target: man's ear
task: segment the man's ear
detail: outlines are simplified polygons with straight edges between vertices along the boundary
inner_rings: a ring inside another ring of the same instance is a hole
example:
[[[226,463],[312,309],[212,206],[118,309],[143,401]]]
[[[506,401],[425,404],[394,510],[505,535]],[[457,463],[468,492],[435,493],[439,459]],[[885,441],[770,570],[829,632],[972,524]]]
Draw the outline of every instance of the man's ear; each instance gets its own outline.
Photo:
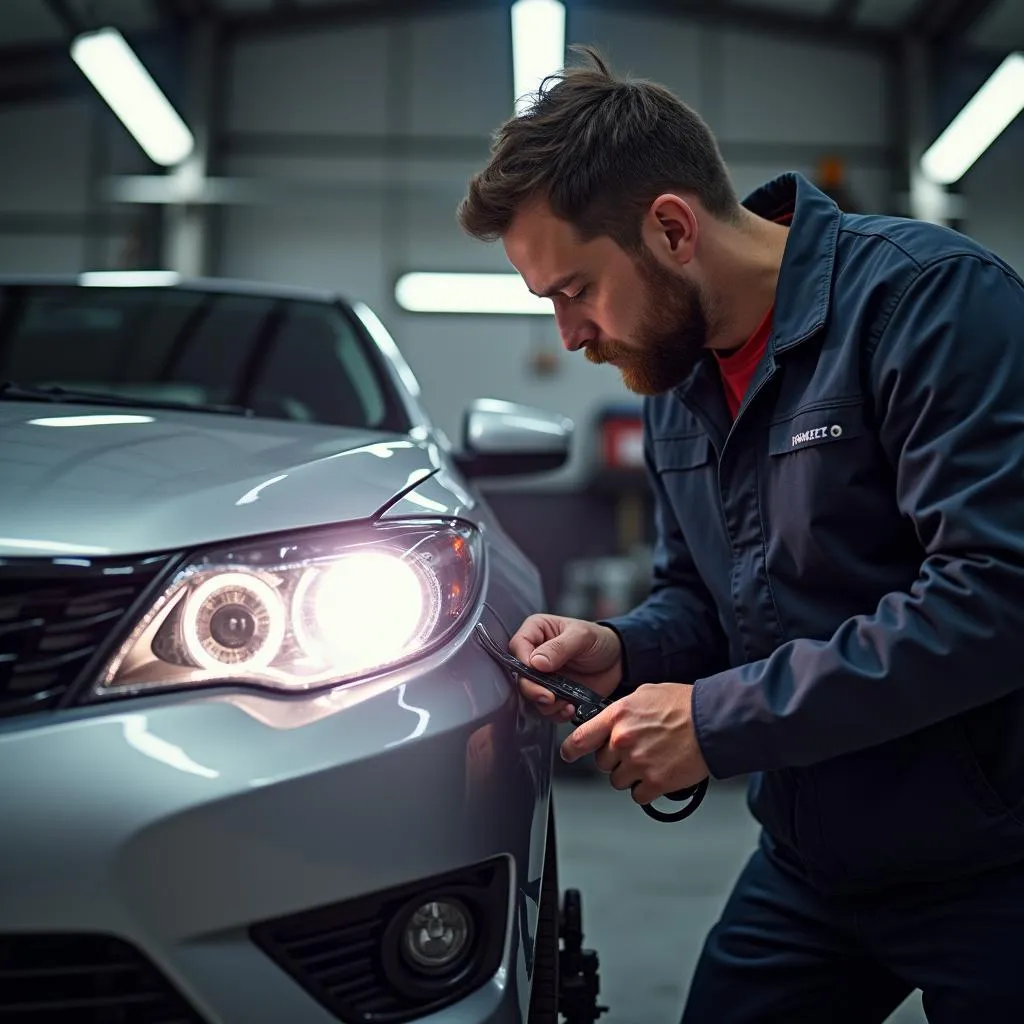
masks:
[[[694,257],[699,224],[692,208],[682,197],[672,193],[666,193],[657,197],[650,206],[644,219],[642,230],[643,240],[660,261],[676,265],[684,265]]]

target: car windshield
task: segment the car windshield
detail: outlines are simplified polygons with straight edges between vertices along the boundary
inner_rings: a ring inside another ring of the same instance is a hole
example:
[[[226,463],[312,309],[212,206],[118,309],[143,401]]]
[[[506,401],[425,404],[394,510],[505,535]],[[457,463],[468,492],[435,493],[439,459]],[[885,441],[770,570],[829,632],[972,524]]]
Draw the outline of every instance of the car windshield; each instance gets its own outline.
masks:
[[[0,286],[0,382],[11,382],[8,397],[27,397],[30,389],[59,388],[70,394],[38,392],[40,398],[75,400],[77,392],[137,402],[242,411],[261,417],[366,429],[405,430],[409,426],[393,392],[355,324],[334,305],[305,300],[160,287],[97,287],[29,284]]]

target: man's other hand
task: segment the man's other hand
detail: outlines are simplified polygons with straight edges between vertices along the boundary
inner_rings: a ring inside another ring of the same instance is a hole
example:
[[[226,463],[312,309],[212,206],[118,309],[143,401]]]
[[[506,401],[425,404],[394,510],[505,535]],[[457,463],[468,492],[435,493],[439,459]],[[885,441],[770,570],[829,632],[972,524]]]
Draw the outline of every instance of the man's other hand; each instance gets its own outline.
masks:
[[[620,791],[634,788],[632,795],[637,804],[647,804],[667,793],[694,786],[710,774],[696,738],[691,709],[693,685],[674,683],[643,685],[576,729],[562,743],[562,759],[572,762],[589,753],[594,753],[597,767],[609,775],[612,786]]]

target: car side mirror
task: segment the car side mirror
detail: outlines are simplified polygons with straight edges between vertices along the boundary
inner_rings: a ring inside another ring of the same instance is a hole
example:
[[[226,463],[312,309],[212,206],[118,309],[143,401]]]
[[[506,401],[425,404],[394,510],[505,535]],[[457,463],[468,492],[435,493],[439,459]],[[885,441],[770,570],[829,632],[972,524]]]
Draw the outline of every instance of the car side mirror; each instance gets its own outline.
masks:
[[[463,415],[462,451],[455,456],[461,470],[469,477],[524,475],[548,472],[561,468],[569,458],[574,427],[573,421],[565,416],[506,401],[485,398],[473,401]]]

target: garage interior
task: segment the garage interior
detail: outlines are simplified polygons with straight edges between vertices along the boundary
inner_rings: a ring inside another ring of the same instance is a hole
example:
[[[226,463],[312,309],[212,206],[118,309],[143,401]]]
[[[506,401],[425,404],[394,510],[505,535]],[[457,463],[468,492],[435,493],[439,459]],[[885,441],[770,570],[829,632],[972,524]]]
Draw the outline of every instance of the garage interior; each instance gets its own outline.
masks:
[[[450,438],[460,436],[462,411],[474,397],[495,397],[561,413],[577,424],[573,453],[564,469],[536,479],[484,482],[486,497],[512,537],[540,569],[549,611],[595,619],[626,609],[643,595],[649,573],[652,516],[638,454],[639,406],[611,366],[596,367],[563,350],[550,312],[513,289],[492,308],[459,274],[510,274],[501,246],[482,246],[461,234],[454,215],[470,175],[486,161],[492,132],[513,110],[519,84],[509,0],[2,0],[0,18],[0,275],[153,270],[335,290],[369,305],[385,322],[421,384],[424,404]],[[782,171],[797,170],[830,192],[845,210],[903,215],[948,224],[975,238],[1024,273],[1024,95],[1003,130],[953,182],[936,182],[921,170],[924,153],[1006,59],[1024,52],[1024,4],[1019,0],[564,0],[556,55],[573,43],[595,44],[617,70],[661,82],[702,113],[715,132],[740,195]],[[714,785],[698,815],[679,826],[655,825],[590,769],[557,767],[561,882],[583,892],[587,945],[598,951],[606,1024],[668,1024],[677,1021],[698,950],[756,836],[741,779]],[[119,31],[189,128],[189,155],[169,167],[148,155],[70,57],[75,39],[104,27]],[[890,1020],[918,1024],[925,1018],[915,995]],[[424,292],[422,274],[445,275]]]

